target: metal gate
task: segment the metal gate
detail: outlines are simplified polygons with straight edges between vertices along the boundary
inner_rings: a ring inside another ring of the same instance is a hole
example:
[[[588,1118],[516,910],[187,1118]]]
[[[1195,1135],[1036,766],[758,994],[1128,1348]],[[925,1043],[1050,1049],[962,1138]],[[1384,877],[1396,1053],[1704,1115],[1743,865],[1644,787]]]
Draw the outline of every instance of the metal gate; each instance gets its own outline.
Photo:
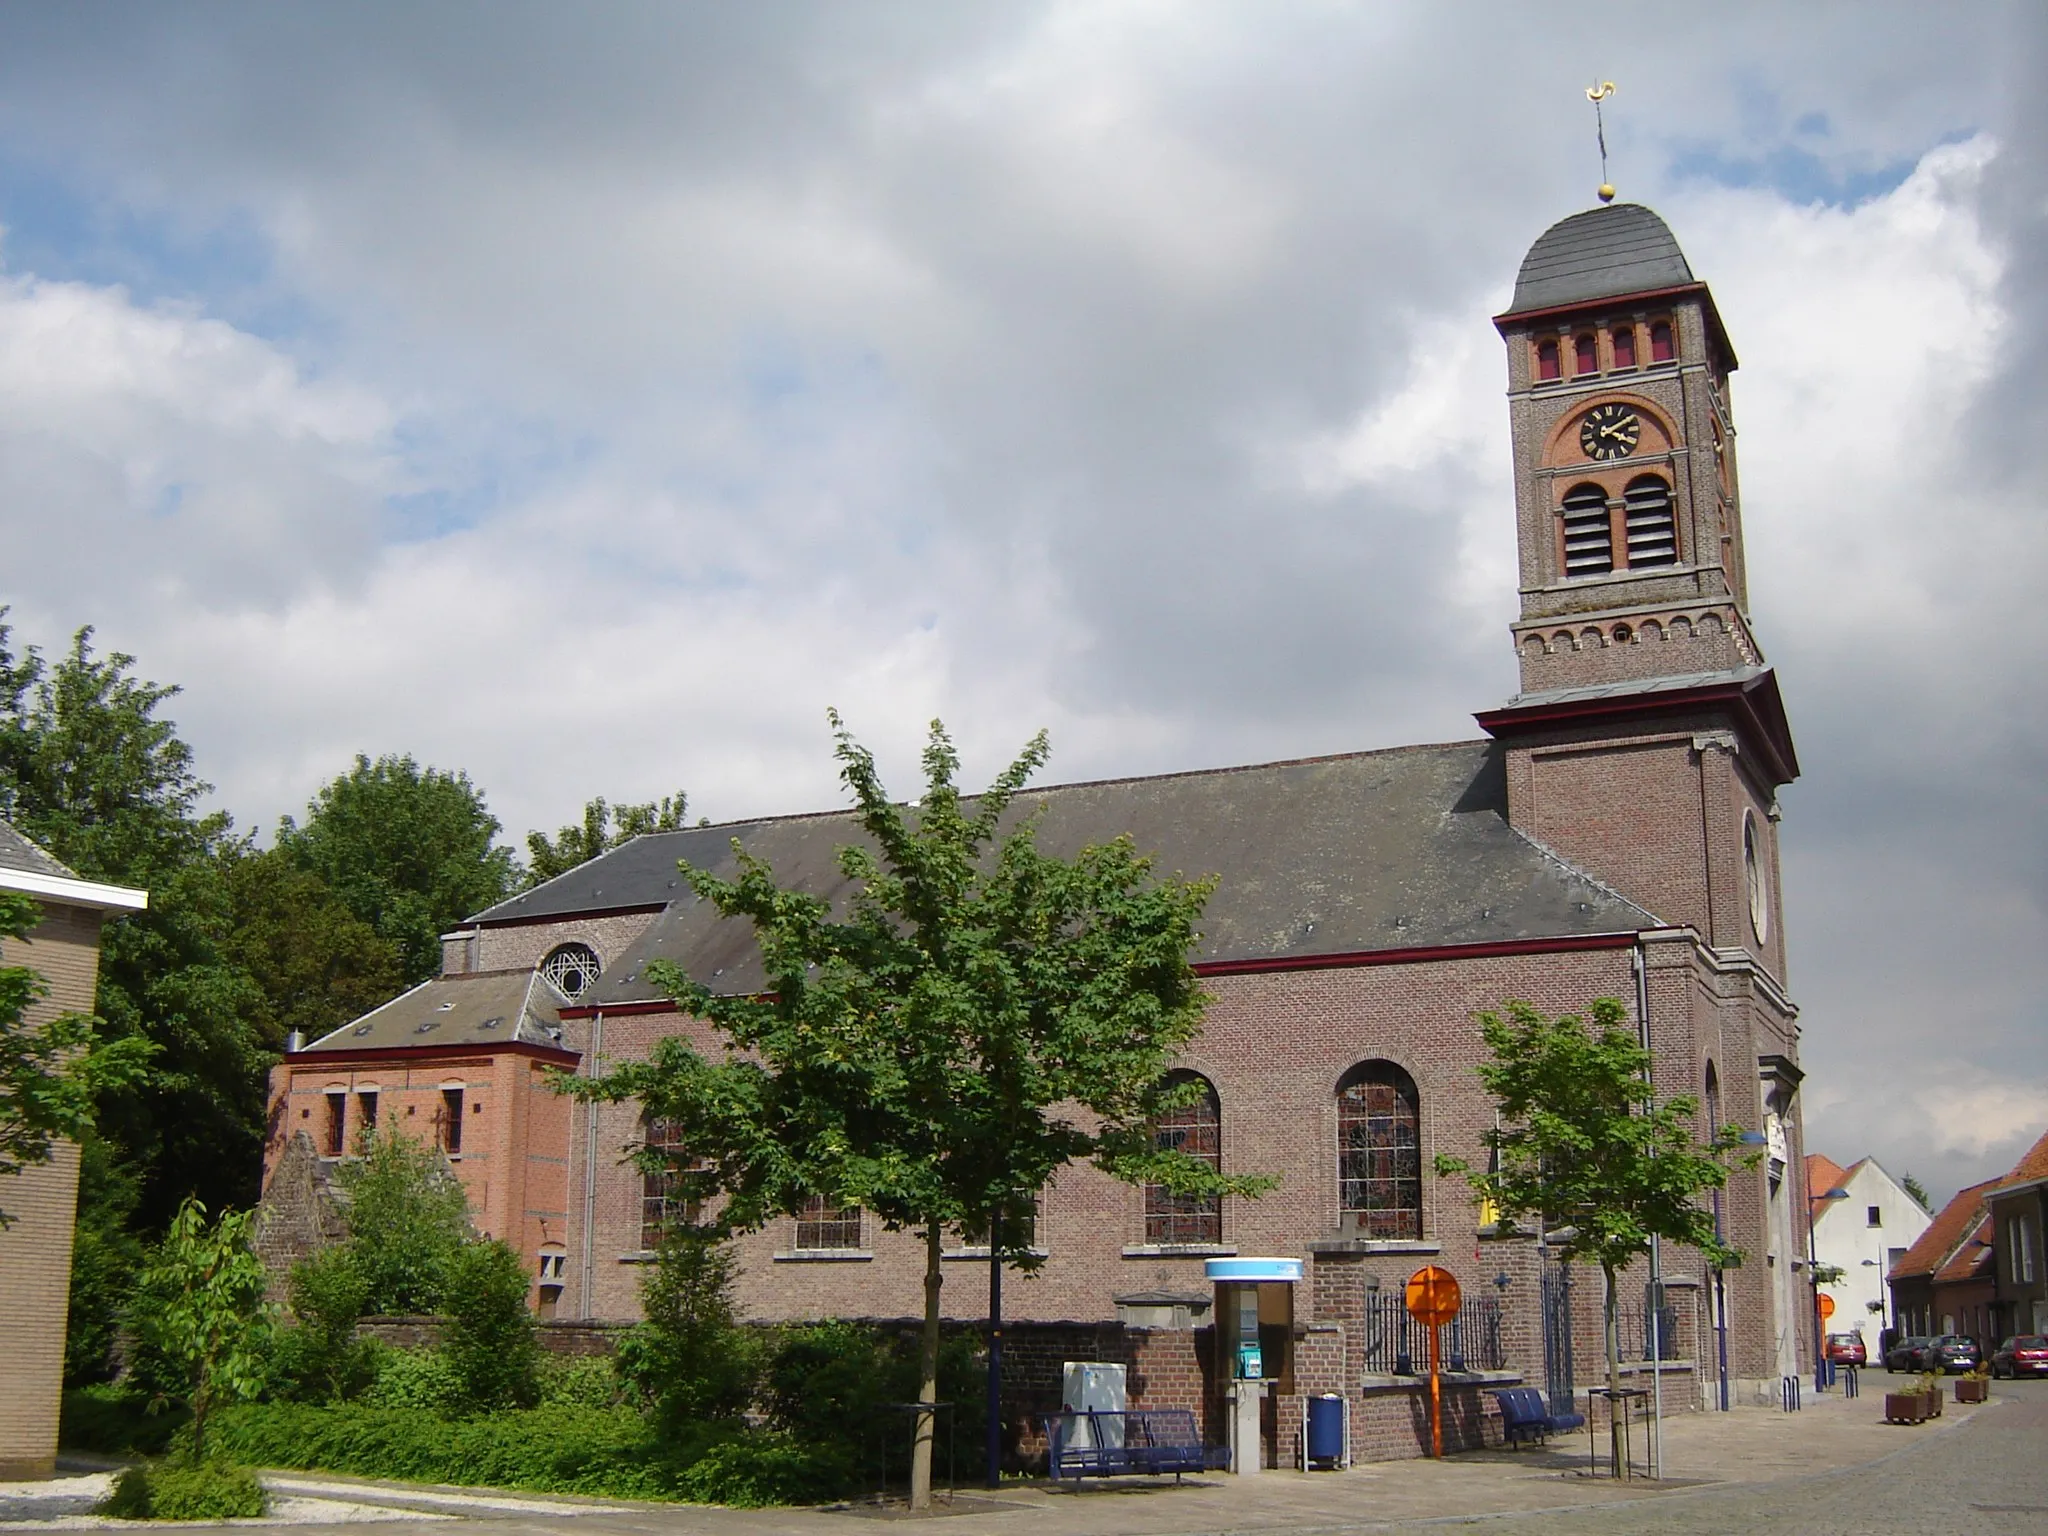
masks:
[[[1541,1278],[1546,1397],[1556,1411],[1567,1411],[1573,1399],[1574,1385],[1572,1339],[1572,1307],[1570,1267],[1563,1262],[1553,1267],[1545,1265]]]

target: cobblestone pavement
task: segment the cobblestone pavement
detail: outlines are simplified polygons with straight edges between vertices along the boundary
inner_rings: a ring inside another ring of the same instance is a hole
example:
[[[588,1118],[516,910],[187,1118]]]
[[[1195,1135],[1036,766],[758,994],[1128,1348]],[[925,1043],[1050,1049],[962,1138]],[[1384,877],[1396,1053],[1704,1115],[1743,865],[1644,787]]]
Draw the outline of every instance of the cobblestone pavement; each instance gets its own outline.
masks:
[[[1041,1484],[962,1492],[936,1523],[939,1536],[1305,1536],[1466,1526],[1530,1536],[1617,1536],[1638,1532],[1691,1536],[1782,1532],[1799,1536],[2037,1536],[2048,1531],[2048,1382],[1995,1383],[1992,1404],[1966,1411],[1950,1403],[1942,1420],[1911,1427],[1882,1424],[1882,1374],[1853,1402],[1830,1393],[1794,1416],[1763,1408],[1681,1415],[1667,1421],[1664,1481],[1620,1483],[1585,1476],[1589,1440],[1582,1432],[1547,1451],[1475,1453],[1438,1461],[1380,1463],[1339,1473],[1270,1473],[1254,1478],[1206,1477],[1178,1487],[1169,1482],[1133,1479],[1058,1491]],[[902,1514],[870,1509],[748,1511],[560,1499],[548,1510],[459,1506],[452,1498],[436,1508],[491,1527],[490,1536],[853,1536]],[[327,1496],[378,1498],[377,1485],[335,1478]],[[395,1504],[419,1498],[419,1491],[391,1485],[385,1494]],[[364,1525],[354,1523],[336,1536],[363,1536]],[[320,1527],[299,1525],[296,1536],[312,1536]]]

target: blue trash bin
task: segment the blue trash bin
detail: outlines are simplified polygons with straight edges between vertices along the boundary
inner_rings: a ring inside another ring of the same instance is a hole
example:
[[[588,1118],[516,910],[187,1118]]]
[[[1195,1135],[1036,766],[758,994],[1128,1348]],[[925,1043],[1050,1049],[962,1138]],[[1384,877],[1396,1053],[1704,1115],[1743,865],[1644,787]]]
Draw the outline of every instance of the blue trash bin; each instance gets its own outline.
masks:
[[[1310,1463],[1322,1462],[1334,1466],[1341,1465],[1345,1455],[1344,1434],[1344,1400],[1340,1395],[1327,1394],[1308,1398],[1307,1453]]]

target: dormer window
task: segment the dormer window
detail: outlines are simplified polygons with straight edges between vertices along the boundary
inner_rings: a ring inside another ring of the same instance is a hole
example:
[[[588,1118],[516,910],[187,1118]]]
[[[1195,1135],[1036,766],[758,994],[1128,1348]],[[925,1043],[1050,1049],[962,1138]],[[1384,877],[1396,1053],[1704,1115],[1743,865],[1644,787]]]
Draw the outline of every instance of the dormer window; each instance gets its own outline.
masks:
[[[1673,362],[1676,358],[1675,336],[1670,321],[1657,321],[1650,326],[1650,359],[1652,363]]]
[[[1611,346],[1614,368],[1619,369],[1633,369],[1636,365],[1635,335],[1632,327],[1624,326],[1613,331],[1611,335]]]
[[[1540,382],[1555,381],[1561,378],[1561,360],[1559,343],[1555,340],[1547,340],[1539,343],[1536,352],[1536,366],[1535,377]]]
[[[1589,375],[1598,372],[1597,347],[1595,338],[1590,333],[1578,337],[1574,342],[1575,352],[1574,372],[1576,376]]]

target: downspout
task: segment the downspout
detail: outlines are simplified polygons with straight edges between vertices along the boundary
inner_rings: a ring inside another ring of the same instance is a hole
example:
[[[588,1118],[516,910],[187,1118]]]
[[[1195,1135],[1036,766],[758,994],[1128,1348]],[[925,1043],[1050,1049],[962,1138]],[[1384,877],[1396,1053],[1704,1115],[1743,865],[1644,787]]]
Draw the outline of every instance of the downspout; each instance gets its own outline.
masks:
[[[596,1160],[598,1143],[597,1110],[595,1101],[585,1100],[582,1105],[586,1120],[579,1289],[582,1303],[581,1313],[584,1321],[594,1320],[594,1219],[596,1199]],[[590,1048],[586,1054],[584,1076],[595,1079],[600,1073],[603,1039],[604,1017],[601,1009],[593,1012]]]
[[[1647,1333],[1651,1356],[1652,1396],[1652,1417],[1650,1439],[1651,1476],[1653,1480],[1662,1480],[1661,1438],[1662,1400],[1662,1355],[1664,1344],[1661,1334],[1663,1294],[1660,1239],[1654,1232],[1650,1239],[1650,1305],[1647,1309]],[[1651,1033],[1645,947],[1639,938],[1632,951],[1632,956],[1641,1042],[1646,1056],[1644,1072],[1647,1099],[1654,1102],[1654,1058]]]

